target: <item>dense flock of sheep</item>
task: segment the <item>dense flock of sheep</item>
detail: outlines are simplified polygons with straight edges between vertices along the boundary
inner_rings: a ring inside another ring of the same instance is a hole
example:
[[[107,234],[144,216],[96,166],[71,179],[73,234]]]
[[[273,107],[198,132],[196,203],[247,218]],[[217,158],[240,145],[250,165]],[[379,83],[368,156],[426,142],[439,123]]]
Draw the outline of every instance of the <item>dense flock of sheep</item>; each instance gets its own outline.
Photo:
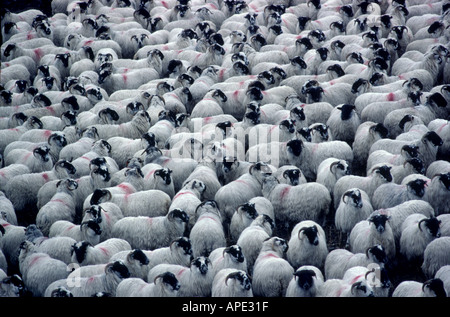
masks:
[[[173,296],[188,297],[351,297],[382,296],[442,297],[450,295],[450,61],[450,2],[446,0],[90,0],[53,0],[51,16],[35,8],[15,13],[1,7],[0,178],[0,296],[69,297],[111,296],[154,297]]]

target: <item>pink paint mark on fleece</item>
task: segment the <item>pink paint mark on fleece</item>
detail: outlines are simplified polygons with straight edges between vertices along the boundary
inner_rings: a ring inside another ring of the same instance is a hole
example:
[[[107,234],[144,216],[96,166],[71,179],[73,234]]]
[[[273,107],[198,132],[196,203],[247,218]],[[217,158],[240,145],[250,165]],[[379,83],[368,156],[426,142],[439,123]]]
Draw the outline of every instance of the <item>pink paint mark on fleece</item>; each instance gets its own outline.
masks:
[[[290,186],[287,186],[283,188],[280,194],[280,198],[282,199],[286,197],[286,194],[287,196],[291,188]]]
[[[36,59],[40,60],[44,54],[43,50],[39,48],[35,48],[37,49],[34,49],[34,52]]]
[[[122,76],[124,83],[127,83],[128,76],[126,74],[122,74]]]
[[[262,255],[261,259],[272,258],[278,258],[280,257],[276,254],[271,252],[266,253],[263,257]]]
[[[388,93],[387,98],[386,96],[387,101],[395,101],[396,97],[395,99],[395,94],[391,92],[392,93]]]
[[[183,191],[185,192],[180,192],[175,195],[173,199],[173,200],[179,197],[185,195],[190,195],[188,194],[193,195],[194,195],[192,192],[188,191]]]
[[[42,176],[44,178],[45,182],[48,182],[49,181],[49,177],[47,173],[43,173]]]
[[[126,194],[130,194],[134,192],[133,191],[128,185],[122,183],[116,186],[124,190]]]

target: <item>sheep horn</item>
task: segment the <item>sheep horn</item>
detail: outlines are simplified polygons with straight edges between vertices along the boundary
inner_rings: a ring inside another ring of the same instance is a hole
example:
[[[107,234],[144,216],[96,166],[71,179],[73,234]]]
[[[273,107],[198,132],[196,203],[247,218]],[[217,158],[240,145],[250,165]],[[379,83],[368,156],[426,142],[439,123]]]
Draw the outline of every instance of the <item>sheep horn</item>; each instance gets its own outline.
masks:
[[[331,163],[329,169],[330,169],[330,173],[331,171],[334,175],[333,168],[334,166],[340,163],[338,162],[340,161],[335,161]]]
[[[361,282],[357,282],[353,284],[352,283],[351,290],[351,294],[354,295],[354,289],[355,287],[359,287],[362,283]]]
[[[421,225],[421,223],[428,220],[427,218],[425,218],[421,219],[418,223],[418,227],[421,232],[422,232]]]
[[[231,272],[233,273],[228,274],[225,280],[225,285],[228,286],[227,283],[228,279],[233,278],[234,278],[240,274],[239,272]]]
[[[365,275],[365,279],[367,280],[367,276],[371,273],[374,273],[375,272],[375,268],[372,268],[372,270],[367,271]]]
[[[298,234],[298,238],[301,239],[300,237],[300,233],[308,228],[306,227],[301,227],[303,228],[299,229]]]

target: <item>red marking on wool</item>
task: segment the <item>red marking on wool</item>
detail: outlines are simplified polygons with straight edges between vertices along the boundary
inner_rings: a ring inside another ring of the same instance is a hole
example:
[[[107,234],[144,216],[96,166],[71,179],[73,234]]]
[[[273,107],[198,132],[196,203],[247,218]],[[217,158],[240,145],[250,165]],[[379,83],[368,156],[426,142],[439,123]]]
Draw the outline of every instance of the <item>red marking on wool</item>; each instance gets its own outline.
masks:
[[[246,185],[247,185],[247,182],[246,181],[237,179],[238,180],[233,181],[237,183],[242,183]]]
[[[448,125],[448,123],[446,123],[444,124],[438,128],[439,129],[435,132],[440,133],[443,129],[444,127]]]
[[[169,9],[169,4],[165,1],[161,1],[161,4],[167,9]]]
[[[162,50],[169,50],[169,46],[167,45],[163,45],[162,48]]]
[[[359,280],[359,279],[365,275],[366,274],[360,274],[362,275],[358,275],[351,280],[349,284],[353,284]]]
[[[236,100],[238,98],[239,94],[239,90],[235,90],[233,93],[233,96]]]
[[[285,198],[285,197],[289,192],[291,188],[290,186],[287,186],[283,188],[280,194],[280,198],[282,199]]]
[[[32,266],[37,263],[41,260],[42,260],[43,257],[41,256],[35,256],[30,263],[29,266]]]
[[[223,76],[226,70],[227,70],[226,68],[222,68],[219,73],[219,77],[218,75],[219,81],[222,81],[223,80]]]
[[[190,195],[188,194],[193,195],[195,195],[191,192],[187,191],[183,192],[179,192],[179,193],[175,195],[173,199],[175,199],[179,197],[185,195]]]
[[[79,158],[85,159],[89,161],[92,160],[88,157],[86,156],[82,156]]]
[[[280,257],[276,254],[271,252],[266,253],[263,257],[262,255],[261,259],[272,258],[278,258]]]
[[[314,154],[318,148],[320,144],[321,143],[318,143],[314,145],[312,149],[312,154]]]
[[[151,170],[145,177],[146,181],[147,180],[154,174],[155,170]]]
[[[54,131],[48,130],[44,130],[43,133],[45,137],[49,137],[53,132]]]
[[[331,85],[334,85],[336,82],[333,80],[329,81],[330,86]]]
[[[34,38],[33,34],[32,34],[30,30],[27,35],[27,39],[29,40]]]
[[[122,183],[116,186],[124,190],[127,194],[130,194],[134,191],[127,185]]]
[[[49,106],[45,108],[53,115],[57,114],[56,113],[56,112],[53,108],[53,106]]]
[[[30,152],[26,154],[25,153],[24,160],[25,161],[34,153]]]
[[[127,82],[127,75],[126,74],[122,74],[122,77],[125,83]]]
[[[178,277],[182,276],[187,269],[188,268],[183,268],[181,269],[177,272],[176,277]]]
[[[109,255],[109,250],[105,249],[107,248],[102,247],[98,247],[98,249],[104,253],[105,255]]]
[[[41,50],[43,49],[37,48],[33,50],[35,55],[38,60],[40,60],[44,54],[45,53]]]
[[[91,278],[90,276],[87,280],[87,284],[91,284],[95,279],[95,278],[93,275]]]
[[[84,46],[88,46],[92,44],[94,41],[92,40],[88,40],[84,42]]]
[[[388,93],[387,98],[386,96],[387,101],[395,101],[395,94],[391,92],[392,93]]]
[[[67,204],[64,200],[58,199],[54,199],[49,202],[64,204],[63,205],[67,206]]]
[[[45,182],[48,182],[49,181],[49,177],[47,173],[43,173],[42,176],[44,178]]]

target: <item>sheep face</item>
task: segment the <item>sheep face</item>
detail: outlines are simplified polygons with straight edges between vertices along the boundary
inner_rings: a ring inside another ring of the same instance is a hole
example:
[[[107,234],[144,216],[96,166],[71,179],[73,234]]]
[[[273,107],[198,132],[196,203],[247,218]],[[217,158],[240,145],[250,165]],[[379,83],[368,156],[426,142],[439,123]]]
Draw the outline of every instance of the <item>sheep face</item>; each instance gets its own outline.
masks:
[[[169,219],[176,220],[183,223],[188,223],[189,219],[189,218],[188,214],[184,211],[180,209],[172,209],[168,214]]]
[[[356,297],[372,297],[374,296],[372,288],[365,282],[367,281],[361,281],[354,283],[351,287],[351,294],[355,296]]]
[[[289,184],[292,184],[290,185],[295,186],[299,184],[300,182],[301,171],[298,169],[288,169],[283,172],[283,176],[285,179],[289,179]]]
[[[376,231],[380,234],[381,234],[386,230],[387,222],[390,218],[391,217],[381,214],[376,214],[378,215],[374,215],[367,220],[372,223]]]
[[[423,231],[422,230],[421,224],[424,223],[425,228],[428,234],[432,237],[439,238],[441,235],[440,231],[440,227],[441,221],[438,219],[434,217],[430,218],[426,218],[419,221],[418,226],[419,230]]]
[[[447,295],[445,290],[444,285],[441,279],[430,279],[423,283],[422,290],[424,293],[429,294],[434,297],[446,297]]]
[[[254,220],[258,215],[258,213],[256,209],[255,208],[255,204],[253,203],[248,203],[248,202],[244,204],[240,206],[239,205],[237,212],[242,214],[249,218]]]
[[[238,271],[236,272],[231,273],[226,277],[225,282],[226,286],[227,284],[229,279],[234,279],[239,282],[243,290],[248,291],[251,289],[251,281],[249,277],[245,272],[241,271]]]
[[[418,196],[419,197],[423,197],[425,193],[425,186],[427,185],[427,181],[426,181],[422,179],[417,179],[412,181],[407,184],[408,189],[414,193],[414,195]]]
[[[381,177],[387,182],[392,182],[393,179],[391,174],[390,171],[392,167],[390,166],[384,165],[374,169],[373,172]]]
[[[158,284],[159,279],[161,282],[162,283],[167,285],[172,292],[177,292],[180,288],[180,284],[178,280],[173,273],[169,272],[166,272],[162,274],[155,277],[154,282],[156,284]]]
[[[197,272],[201,275],[206,275],[211,268],[211,262],[209,259],[209,258],[202,256],[196,258],[192,261],[190,266],[192,271]]]
[[[172,170],[171,170],[167,168],[162,168],[164,169],[159,169],[155,171],[154,176],[156,177],[160,177],[166,185],[170,185],[172,182],[172,178],[171,176]]]
[[[48,162],[50,159],[49,155],[50,149],[49,147],[45,146],[41,146],[36,148],[33,150],[33,155],[38,159],[43,161],[44,162]]]
[[[142,250],[138,249],[135,249],[131,251],[128,256],[130,259],[138,262],[140,266],[148,265],[149,264],[149,260],[148,258]]]
[[[76,259],[78,263],[82,263],[85,259],[88,247],[92,247],[92,246],[89,242],[85,241],[81,241],[74,244],[71,251],[72,257],[75,256]]]
[[[304,290],[307,291],[314,285],[314,277],[316,277],[316,273],[312,270],[305,269],[303,270],[298,270],[294,273],[294,277],[299,287]]]
[[[245,259],[240,246],[236,245],[233,245],[225,249],[224,252],[225,253],[231,254],[230,255],[234,262],[239,263],[243,263]]]
[[[345,203],[349,203],[348,200],[346,202],[345,197],[349,197],[350,202],[354,207],[358,208],[362,208],[363,206],[362,200],[361,193],[358,189],[354,190],[350,190],[344,193],[344,194],[342,197],[342,201]]]
[[[319,243],[318,230],[316,226],[314,225],[310,227],[304,227],[299,230],[298,234],[298,238],[301,239],[304,237],[302,236],[306,236],[310,244],[317,246]]]
[[[192,255],[192,247],[191,243],[189,239],[185,237],[182,237],[176,240],[171,243],[170,247],[176,246],[182,249],[185,255]]]
[[[439,180],[448,192],[449,190],[450,192],[450,172],[449,172],[445,174],[440,174],[439,176]]]
[[[382,264],[386,264],[388,259],[384,248],[382,245],[376,245],[367,249],[366,254],[367,258],[369,258],[375,260],[377,263]]]
[[[110,273],[114,274],[117,278],[121,280],[130,277],[130,273],[128,269],[125,264],[121,261],[115,261],[115,262],[107,264],[105,268],[105,273]]]

